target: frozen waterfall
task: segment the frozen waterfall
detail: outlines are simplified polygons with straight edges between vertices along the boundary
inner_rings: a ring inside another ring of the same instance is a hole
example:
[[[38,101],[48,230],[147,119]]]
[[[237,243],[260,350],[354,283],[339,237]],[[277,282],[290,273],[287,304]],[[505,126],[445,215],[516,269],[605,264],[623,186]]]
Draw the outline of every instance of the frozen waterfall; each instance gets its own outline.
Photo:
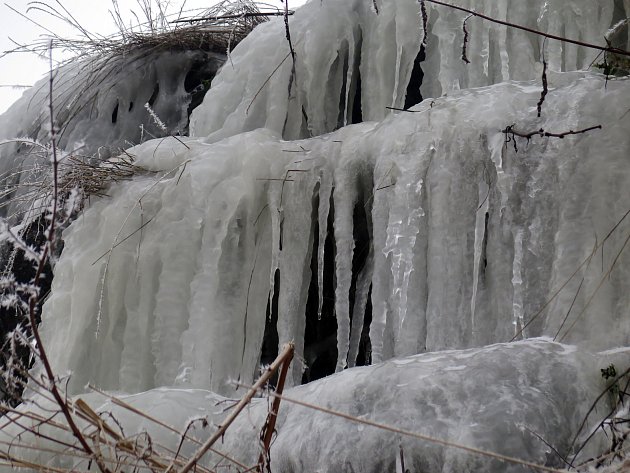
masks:
[[[380,122],[354,125],[308,140],[286,142],[271,130],[256,130],[212,144],[197,139],[151,141],[128,151],[147,174],[111,187],[111,198],[95,201],[64,235],[66,247],[56,267],[52,293],[45,307],[44,334],[49,350],[59,369],[73,371],[71,385],[78,391],[89,379],[106,388],[135,392],[162,385],[202,387],[225,393],[227,379],[252,380],[257,371],[266,323],[272,316],[268,307],[270,284],[276,278],[277,308],[275,326],[280,344],[293,340],[302,354],[310,285],[318,287],[319,269],[311,272],[311,260],[320,262],[320,221],[334,240],[335,264],[333,270],[336,283],[334,308],[320,317],[337,319],[337,370],[356,363],[359,338],[353,320],[368,320],[372,362],[427,351],[478,346],[541,334],[594,349],[628,345],[629,329],[624,320],[630,300],[626,286],[629,257],[622,251],[630,221],[623,219],[630,201],[630,177],[627,164],[630,136],[618,123],[630,105],[627,80],[611,81],[585,73],[552,74],[542,120],[535,117],[540,90],[534,82],[511,82],[426,100],[408,112],[399,112]],[[534,136],[529,140],[501,132],[510,125],[523,132],[540,129],[559,132],[601,125],[601,129],[557,139]],[[368,236],[358,248],[353,226],[364,220]],[[303,368],[296,363],[293,380],[299,385]],[[365,296],[370,292],[372,312],[365,317]],[[355,312],[349,299],[362,302]]]
[[[290,372],[288,396],[401,428],[554,467],[564,464],[542,439],[551,439],[564,456],[575,446],[579,423],[604,386],[599,371],[613,362],[626,368],[630,343],[630,256],[627,247],[630,229],[630,79],[605,76],[590,69],[599,52],[494,24],[427,1],[426,31],[418,0],[311,0],[288,21],[296,60],[293,65],[282,17],[260,25],[240,43],[217,74],[202,104],[191,113],[190,136],[165,136],[127,148],[138,170],[132,179],[111,184],[105,197],[95,197],[63,233],[64,250],[55,264],[51,293],[44,306],[40,333],[56,373],[69,373],[67,391],[79,395],[89,383],[105,390],[130,394],[126,399],[180,424],[202,413],[218,424],[223,417],[212,404],[240,392],[234,382],[250,385],[286,342],[294,341],[297,355]],[[396,452],[416,471],[528,471],[526,466],[505,464],[380,432],[368,435],[358,426],[283,404],[272,456],[278,472],[325,471],[398,471]],[[152,75],[145,88],[141,74],[109,82],[114,91],[93,97],[96,123],[81,106],[61,144],[94,148],[102,140],[121,145],[138,112],[128,99],[157,92],[170,127],[186,128],[191,95],[182,88],[182,76],[199,57],[185,54],[146,67]],[[629,1],[460,0],[458,4],[510,23],[588,43],[604,44],[604,33],[630,14]],[[226,450],[252,463],[266,405],[260,401],[224,440]],[[0,119],[1,137],[34,127],[36,134],[45,134],[38,117],[28,115],[25,99]],[[127,430],[143,430],[146,426],[118,412]],[[209,55],[206,73],[213,74],[222,58]],[[628,48],[627,25],[613,45]],[[21,164],[15,146],[1,159]],[[461,60],[466,20],[468,64]],[[180,72],[177,78],[168,76],[170,63]],[[161,440],[171,446],[178,439],[168,435]],[[96,394],[84,398],[103,403]]]

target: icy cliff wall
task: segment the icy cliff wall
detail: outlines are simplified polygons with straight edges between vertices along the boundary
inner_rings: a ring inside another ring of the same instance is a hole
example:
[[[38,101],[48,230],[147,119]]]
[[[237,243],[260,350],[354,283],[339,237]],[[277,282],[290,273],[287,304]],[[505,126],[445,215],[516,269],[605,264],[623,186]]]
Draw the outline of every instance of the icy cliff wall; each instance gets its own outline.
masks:
[[[542,75],[542,53],[552,71],[570,71],[589,67],[598,55],[596,51],[557,41],[544,41],[542,37],[473,17],[468,19],[467,64],[462,60],[464,33],[462,26],[466,13],[427,2],[427,27],[424,31],[418,0],[377,0],[378,14],[372,1],[354,0],[330,0],[322,2],[312,1],[300,8],[290,20],[290,31],[295,54],[295,75],[292,80],[292,61],[282,21],[276,21],[260,26],[240,45],[231,62],[214,82],[205,104],[194,113],[191,123],[191,134],[213,140],[262,127],[273,129],[287,139],[305,138],[332,131],[346,124],[383,119],[392,112],[387,107],[402,108],[417,104],[421,98],[433,98],[465,88],[488,85],[512,79],[519,80],[533,79]],[[604,34],[616,22],[630,15],[630,3],[618,1],[573,0],[569,2],[534,0],[517,3],[498,0],[463,0],[457,4],[501,20],[548,33],[605,46]],[[627,28],[622,35],[619,46],[627,47]]]
[[[80,390],[89,379],[106,388],[135,392],[162,385],[176,384],[225,391],[227,379],[252,380],[257,370],[266,333],[277,333],[279,344],[293,339],[302,354],[307,324],[323,305],[322,321],[334,317],[337,354],[328,372],[356,364],[363,333],[368,335],[372,362],[425,351],[476,346],[523,337],[546,335],[596,349],[629,344],[628,253],[623,252],[629,228],[630,177],[627,163],[630,138],[623,117],[630,108],[629,80],[608,81],[588,73],[550,74],[550,87],[540,120],[535,114],[541,91],[535,82],[510,82],[427,100],[380,123],[365,123],[307,140],[287,142],[270,130],[258,130],[212,144],[195,139],[150,141],[130,151],[150,173],[111,188],[112,199],[96,200],[63,236],[67,245],[56,267],[52,294],[45,307],[43,328],[46,344],[58,371],[72,370],[71,389]],[[603,128],[561,138],[533,136],[530,141],[501,131],[512,124],[518,133],[542,129],[557,133],[599,125]],[[332,308],[322,299],[326,279],[335,280]],[[300,384],[303,368],[296,363],[292,382]],[[333,266],[326,266],[326,251],[334,254]]]

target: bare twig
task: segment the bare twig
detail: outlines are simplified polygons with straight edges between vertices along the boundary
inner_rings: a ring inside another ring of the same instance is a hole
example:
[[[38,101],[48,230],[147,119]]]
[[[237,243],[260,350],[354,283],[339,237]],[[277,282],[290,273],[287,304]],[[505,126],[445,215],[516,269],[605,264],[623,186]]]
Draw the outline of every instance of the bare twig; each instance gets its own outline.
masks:
[[[548,91],[547,67],[548,67],[545,56],[545,51],[546,37],[543,42],[542,51],[542,55],[543,67],[541,80],[542,82],[542,89],[540,98],[537,104],[537,117],[541,117],[542,106]]]
[[[234,408],[219,428],[195,453],[187,463],[182,468],[178,473],[185,473],[191,470],[212,446],[218,440],[222,437],[228,428],[248,404],[255,395],[268,381],[278,369],[282,365],[293,357],[294,347],[294,343],[288,343],[283,349],[276,359],[267,369],[259,379],[250,389],[248,392]]]
[[[264,88],[273,76],[290,56],[291,56],[291,52],[289,52],[284,58],[276,67],[267,78],[260,87],[254,95],[254,96],[251,101],[246,110],[246,115],[247,115],[252,105],[260,93]]]
[[[592,404],[583,419],[568,449],[569,452],[574,446],[578,438],[585,426],[589,416],[595,409],[598,403],[609,391],[612,386],[624,377],[630,373],[630,367],[621,374],[616,377],[609,383],[605,390],[602,391]],[[587,442],[585,441],[575,454],[571,462],[572,466],[578,454]]]
[[[117,397],[107,393],[89,384],[87,388],[111,400],[114,405],[121,407],[128,411],[153,423],[156,425],[182,437],[186,440],[197,445],[202,446],[201,442],[192,437],[188,437],[185,431],[181,432],[172,426],[160,420],[137,408]],[[211,448],[210,451],[223,458],[233,463],[241,469],[247,469],[248,467],[237,460],[225,454],[218,450]],[[201,468],[197,464],[197,469]]]
[[[491,22],[518,29],[551,39],[573,44],[589,48],[627,56],[630,56],[630,51],[628,51],[608,46],[601,46],[554,35],[530,28],[494,18],[488,16],[466,8],[448,3],[438,0],[421,0],[421,2],[429,2],[468,13]]]
[[[452,441],[440,439],[423,434],[399,428],[389,425],[354,416],[328,408],[316,405],[273,392],[269,392],[270,396],[277,397],[284,401],[351,421],[401,435],[407,436],[439,445],[463,450],[473,454],[487,457],[514,464],[523,465],[538,471],[554,473],[563,473],[563,471],[528,461],[493,452],[488,451],[460,444]],[[253,386],[248,386],[244,384],[239,384],[239,386],[259,391],[264,388],[257,384]]]
[[[187,19],[181,19],[170,21],[171,24],[186,23],[190,24],[199,22],[229,20],[236,19],[254,18],[271,17],[284,16],[286,12],[248,12],[241,14],[209,16],[204,16]],[[287,14],[292,15],[296,12],[289,10]]]
[[[292,86],[296,78],[296,56],[291,37],[290,29],[289,24],[289,17],[288,0],[284,0],[284,17],[285,31],[286,37],[289,47],[292,60],[292,65],[291,74],[288,87],[288,94],[290,99],[291,94]]]
[[[572,135],[582,134],[594,130],[603,128],[602,125],[597,125],[575,131],[571,130],[564,132],[548,132],[541,128],[538,130],[530,132],[521,132],[514,129],[515,125],[511,125],[502,130],[502,133],[509,135],[513,137],[516,136],[524,138],[528,140],[537,135],[541,137],[550,137],[562,139],[567,136]]]
[[[463,61],[467,64],[471,63],[467,57],[467,46],[469,37],[469,33],[466,26],[467,21],[474,15],[470,14],[464,19],[464,20],[462,24],[462,28],[464,36],[463,39],[462,51],[462,55],[461,57]]]
[[[411,110],[393,107],[387,106],[385,108],[389,110],[395,111],[399,111],[413,113],[420,113],[423,111],[415,110]]]
[[[37,354],[45,371],[49,384],[49,389],[65,418],[72,433],[81,445],[85,452],[92,457],[102,472],[106,473],[110,471],[98,454],[94,452],[78,427],[68,407],[67,401],[61,394],[58,388],[55,376],[46,352],[40,335],[36,318],[36,313],[39,300],[38,290],[29,298],[29,321],[36,344]],[[44,270],[47,261],[53,250],[53,244],[55,236],[55,228],[57,209],[57,197],[58,193],[57,184],[58,160],[57,155],[53,103],[53,86],[54,78],[51,48],[50,59],[49,102],[51,129],[51,137],[53,180],[53,196],[52,209],[47,236],[47,241],[42,252],[33,281],[36,287]]]
[[[630,214],[630,210],[629,208],[615,224],[600,243],[595,243],[592,251],[580,264],[569,277],[565,280],[563,284],[554,291],[552,295],[542,306],[512,338],[510,342],[514,341],[523,333],[525,329],[539,317],[551,303],[578,273],[583,267],[589,263],[593,256],[605,243],[617,229],[621,224]]]
[[[377,4],[377,0],[372,0],[372,3],[373,9],[376,15],[380,14],[379,13],[379,9]]]
[[[425,0],[419,0],[421,12],[422,23],[423,29],[423,33],[422,46],[426,46],[427,44],[428,30],[427,32],[428,24],[428,16],[426,8]]]
[[[270,464],[270,448],[273,435],[275,431],[275,427],[281,398],[275,396],[271,409],[268,414],[265,424],[261,433],[261,438],[263,446],[263,449],[260,454],[258,462],[258,472],[261,473],[266,465],[268,473],[271,473]],[[293,356],[293,351],[291,351],[283,363],[276,388],[275,392],[282,395],[289,366]]]

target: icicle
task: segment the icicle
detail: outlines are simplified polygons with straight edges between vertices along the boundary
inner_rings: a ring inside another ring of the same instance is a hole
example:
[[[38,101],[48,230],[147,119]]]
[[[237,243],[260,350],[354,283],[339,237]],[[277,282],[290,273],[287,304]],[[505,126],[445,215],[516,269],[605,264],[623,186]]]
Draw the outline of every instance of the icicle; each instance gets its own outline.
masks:
[[[349,296],[352,278],[352,265],[354,249],[353,224],[353,211],[357,196],[356,184],[353,179],[352,170],[338,170],[335,181],[334,202],[334,226],[336,250],[335,272],[336,276],[335,309],[337,321],[337,344],[338,356],[336,368],[336,372],[342,371],[347,365],[347,358],[349,346],[350,330]]]
[[[365,266],[358,276],[356,284],[355,296],[352,319],[352,323],[348,354],[348,367],[354,367],[356,364],[364,321],[365,312],[368,300],[369,291],[372,283],[373,267],[374,267],[373,248],[371,244],[369,252]]]
[[[473,331],[475,328],[475,314],[477,295],[479,283],[479,279],[482,263],[484,239],[486,238],[485,229],[486,214],[488,210],[488,200],[490,189],[488,183],[484,182],[479,183],[479,205],[477,211],[475,225],[474,259],[473,280],[473,286],[471,300],[471,312]]]
[[[346,82],[344,102],[345,106],[344,109],[343,126],[348,126],[348,115],[352,113],[350,106],[350,97],[352,81],[354,77],[353,75],[355,68],[359,66],[354,63],[359,59],[355,57],[356,55],[356,48],[359,47],[361,39],[357,42],[355,36],[355,32],[353,29],[353,34],[348,36],[348,41],[347,72],[345,80]],[[360,56],[360,50],[359,52],[359,58]]]
[[[387,235],[387,223],[389,219],[390,197],[391,191],[384,189],[376,190],[384,184],[387,177],[394,174],[394,165],[389,159],[377,164],[374,177],[372,216],[373,228],[374,266],[372,281],[372,302],[373,312],[370,327],[371,355],[372,363],[378,363],[387,358],[388,354],[385,353],[385,332],[389,303],[391,266],[387,257],[382,250],[385,246]]]
[[[272,241],[271,258],[271,265],[269,277],[269,307],[271,307],[276,288],[275,287],[275,282],[276,272],[279,268],[279,261],[281,248],[281,220],[280,195],[281,189],[273,188],[269,190],[268,208],[271,218]],[[271,317],[271,312],[268,316]]]
[[[282,249],[279,260],[280,278],[280,291],[278,305],[278,316],[277,329],[280,347],[290,341],[294,341],[296,356],[302,357],[304,349],[304,340],[306,324],[306,307],[311,275],[310,264],[312,255],[314,235],[314,224],[312,218],[316,181],[312,173],[301,173],[295,172],[291,182],[284,188],[283,207],[286,216],[282,228]],[[291,368],[291,374],[287,380],[287,387],[301,383],[303,367],[300,363],[294,363]]]
[[[318,242],[317,269],[318,297],[318,320],[321,320],[323,303],[324,269],[325,243],[327,236],[328,219],[330,208],[330,200],[333,189],[332,184],[332,180],[326,170],[323,170],[320,176],[318,220],[319,229]]]
[[[523,229],[519,229],[515,232],[514,241],[514,249],[513,272],[512,282],[513,286],[513,323],[515,327],[515,330],[519,331],[524,326],[523,309],[523,299],[524,295],[522,275],[523,245]],[[526,336],[525,332],[522,336]]]
[[[420,205],[424,180],[416,175],[417,169],[404,169],[393,191],[395,202],[390,211],[387,232],[387,238],[383,251],[386,256],[391,255],[392,291],[391,297],[395,329],[394,337],[397,343],[400,339],[407,311],[407,294],[409,287],[410,276],[413,269],[413,251],[417,235],[419,231],[420,220],[424,215],[424,210]]]
[[[183,223],[175,226],[164,225],[159,229],[160,255],[162,272],[160,274],[155,306],[155,326],[152,339],[152,352],[155,359],[156,372],[155,381],[157,385],[165,385],[174,383],[181,361],[181,352],[180,337],[187,327],[188,313],[187,303],[190,297],[190,286],[193,279],[195,265],[201,244],[201,212],[192,205],[190,195],[179,193],[183,205],[172,209],[167,218]],[[166,197],[168,201],[175,200],[174,191]],[[174,241],[182,242],[176,246],[170,243]]]

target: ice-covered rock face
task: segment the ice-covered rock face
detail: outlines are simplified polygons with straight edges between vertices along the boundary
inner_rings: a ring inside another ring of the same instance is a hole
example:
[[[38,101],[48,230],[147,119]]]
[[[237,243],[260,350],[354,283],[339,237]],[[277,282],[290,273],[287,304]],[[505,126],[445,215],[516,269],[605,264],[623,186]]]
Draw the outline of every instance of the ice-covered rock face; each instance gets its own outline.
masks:
[[[510,344],[499,344],[477,349],[424,354],[389,361],[374,366],[355,368],[306,385],[285,391],[286,397],[399,430],[394,432],[297,405],[287,400],[281,402],[271,454],[271,471],[279,473],[304,472],[354,472],[374,473],[401,471],[399,457],[403,456],[405,468],[417,472],[446,473],[470,471],[499,472],[528,472],[533,470],[517,461],[525,461],[549,467],[564,467],[560,454],[567,458],[573,440],[591,404],[605,387],[599,370],[613,362],[618,366],[627,365],[628,351],[593,355],[575,348],[540,340],[529,340]],[[180,451],[182,457],[189,457],[199,447],[189,440],[181,443],[180,434],[191,419],[206,418],[209,426],[203,429],[199,421],[189,432],[190,437],[204,441],[225,418],[227,400],[208,391],[160,388],[140,394],[119,397],[127,404],[176,429],[175,433],[114,403],[106,402],[99,395],[80,396],[96,410],[108,413],[104,419],[116,430],[121,427],[124,432],[147,432],[153,445]],[[257,399],[236,421],[214,448],[245,465],[256,465],[260,451],[259,435],[268,412],[267,399]],[[10,451],[16,457],[26,456],[51,467],[70,467],[68,463],[45,452],[22,451],[17,444]],[[514,458],[510,463],[489,456],[435,443],[431,438]],[[588,425],[595,425],[601,413],[610,409],[604,396]],[[59,439],[60,430],[37,426],[39,431],[59,440],[71,441],[70,435]],[[17,427],[8,425],[0,433],[10,438]],[[204,465],[215,465],[220,457],[206,458]],[[32,443],[28,434],[19,438],[22,445]],[[229,460],[221,460],[222,468],[235,467]],[[400,430],[425,436],[422,440],[408,435]],[[37,439],[40,449],[47,446],[44,439]],[[585,430],[579,437],[579,444],[587,434]],[[144,435],[134,441],[147,442]]]
[[[261,127],[273,129],[287,139],[305,138],[332,131],[346,124],[383,119],[392,112],[387,107],[401,108],[419,103],[420,97],[433,98],[465,88],[489,85],[508,80],[525,80],[540,77],[543,68],[542,52],[551,71],[571,71],[589,67],[598,56],[599,51],[555,41],[473,17],[466,21],[468,65],[461,59],[464,40],[463,22],[467,13],[426,2],[428,21],[424,32],[419,0],[376,0],[378,15],[371,0],[328,0],[309,2],[295,13],[290,22],[291,37],[296,55],[295,76],[291,78],[292,62],[282,20],[272,21],[259,27],[239,45],[230,64],[215,80],[204,104],[194,112],[191,122],[191,134],[215,140]],[[619,20],[630,16],[630,4],[611,0],[574,0],[570,2],[538,0],[516,3],[499,0],[461,0],[457,4],[497,19],[554,35],[602,45],[605,32]]]
[[[377,1],[379,14],[371,10],[372,1],[313,1],[290,20],[298,60],[294,79],[281,20],[260,26],[234,53],[191,121],[195,138],[151,140],[129,150],[143,169],[133,180],[112,185],[107,198],[95,199],[64,234],[64,243],[40,330],[55,373],[71,372],[69,392],[80,393],[89,381],[104,389],[141,393],[132,401],[177,420],[192,416],[218,396],[195,388],[234,395],[232,379],[248,385],[284,342],[294,340],[298,354],[287,383],[292,386],[337,371],[332,377],[292,390],[291,396],[425,434],[550,465],[560,464],[540,438],[550,439],[564,454],[584,413],[601,389],[598,370],[610,361],[586,352],[629,345],[630,259],[626,246],[630,229],[629,79],[611,80],[590,72],[557,72],[588,66],[595,54],[559,43],[546,43],[548,92],[541,103],[541,40],[470,18],[467,66],[461,60],[463,15],[428,4],[427,47],[416,0]],[[522,468],[430,446],[336,422],[298,407],[284,408],[271,454],[278,471],[381,471],[392,469],[402,443],[405,462],[416,471],[503,471]],[[495,17],[594,43],[628,8],[628,2],[577,0],[567,3],[533,1],[517,5],[487,0],[483,12]],[[226,447],[255,461],[255,444],[266,406],[258,406],[226,438]],[[486,346],[541,335],[578,345],[575,349],[537,340]],[[111,122],[111,101],[97,109]],[[349,370],[356,365],[372,363],[376,366]]]
[[[630,107],[629,80],[609,81],[587,73],[550,74],[550,87],[540,120],[535,114],[541,91],[535,82],[511,82],[424,101],[410,113],[400,113],[381,122],[350,126],[310,140],[287,142],[269,130],[258,130],[210,145],[196,139],[151,141],[131,150],[140,166],[158,171],[112,187],[111,198],[96,200],[64,235],[66,247],[56,267],[52,293],[46,305],[42,330],[51,358],[59,371],[72,370],[71,390],[78,391],[90,380],[106,388],[135,392],[163,385],[202,387],[225,392],[227,379],[253,380],[259,363],[265,334],[276,334],[279,343],[295,340],[298,353],[303,354],[305,337],[332,319],[337,354],[326,369],[328,373],[355,365],[359,357],[376,362],[418,352],[478,346],[524,337],[543,335],[597,349],[629,344],[627,317],[629,272],[628,253],[623,251],[630,223],[626,218],[630,196],[630,171],[627,165],[630,137],[622,117]],[[554,134],[599,125],[603,128],[561,138],[534,136],[529,140],[501,132],[510,125],[522,133],[543,128]],[[300,384],[303,367],[296,363],[291,382]],[[331,293],[324,292],[327,280],[335,280]]]
[[[164,136],[165,132],[156,123],[145,108],[147,102],[168,129],[168,133],[176,134],[185,132],[188,121],[187,107],[191,99],[191,93],[201,80],[200,76],[209,82],[224,61],[223,55],[201,51],[184,51],[162,52],[146,51],[141,49],[125,56],[78,61],[67,65],[54,73],[53,101],[57,131],[58,146],[66,151],[89,155],[100,152],[103,158],[107,158],[112,151],[117,154],[120,148],[126,148],[156,136]],[[49,101],[49,78],[44,78],[33,87],[0,118],[0,131],[2,138],[29,137],[45,144],[49,139],[50,118]]]
[[[103,160],[116,155],[122,150],[152,138],[175,134],[187,133],[190,108],[196,93],[205,89],[224,61],[224,55],[201,51],[153,51],[140,49],[124,55],[82,60],[67,65],[56,71],[54,76],[53,105],[57,144],[64,152],[94,160]],[[0,116],[0,141],[18,139],[0,144],[0,186],[26,185],[29,179],[48,169],[48,156],[43,156],[39,147],[29,144],[30,139],[47,145],[50,137],[49,79],[44,78],[28,91],[5,113]],[[157,122],[146,107],[147,102],[161,123]],[[27,169],[34,169],[32,177],[27,173]]]

